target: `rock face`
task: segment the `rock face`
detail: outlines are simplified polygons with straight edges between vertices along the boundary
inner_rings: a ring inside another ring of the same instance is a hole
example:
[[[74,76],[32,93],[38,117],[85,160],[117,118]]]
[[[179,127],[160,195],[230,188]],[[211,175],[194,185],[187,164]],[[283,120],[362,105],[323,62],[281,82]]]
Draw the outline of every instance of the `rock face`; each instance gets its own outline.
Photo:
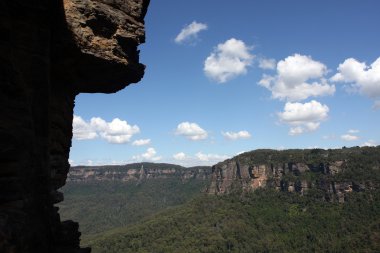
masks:
[[[247,192],[262,188],[271,188],[285,192],[296,192],[302,195],[311,190],[319,192],[320,197],[328,201],[341,203],[345,201],[346,194],[355,191],[362,191],[379,187],[378,179],[371,177],[371,173],[377,173],[380,169],[380,147],[376,148],[354,148],[351,150],[294,150],[285,151],[269,150],[259,150],[247,153],[241,155],[217,164],[212,167],[211,183],[207,190],[208,193],[217,195],[226,194],[237,191]],[[368,178],[359,178],[364,173],[368,173]],[[367,160],[374,164],[360,164]],[[359,166],[356,170],[355,166]]]
[[[79,239],[78,224],[71,221],[61,222],[58,211],[54,204],[63,200],[63,195],[57,190],[65,184],[69,166],[68,159],[72,135],[72,121],[75,96],[82,92],[99,92],[112,93],[140,80],[144,73],[144,67],[139,61],[137,46],[145,41],[143,20],[150,0],[36,0],[32,1],[16,0],[5,0],[0,2],[0,196],[0,252],[89,252],[89,249],[79,249]]]
[[[105,181],[113,181],[134,182],[139,183],[146,180],[163,179],[178,178],[183,181],[194,179],[201,180],[209,180],[211,177],[211,167],[205,166],[201,166],[186,168],[181,166],[170,164],[140,163],[135,164],[106,166],[76,166],[71,168],[68,174],[67,182]]]

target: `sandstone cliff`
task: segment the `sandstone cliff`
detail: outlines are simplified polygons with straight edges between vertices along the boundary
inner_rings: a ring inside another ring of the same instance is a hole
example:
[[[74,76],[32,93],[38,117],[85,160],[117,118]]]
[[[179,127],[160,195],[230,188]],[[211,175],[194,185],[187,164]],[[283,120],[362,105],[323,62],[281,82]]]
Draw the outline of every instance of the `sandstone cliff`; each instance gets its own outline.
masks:
[[[179,179],[185,182],[192,179],[203,180],[209,180],[211,176],[211,167],[203,166],[191,167],[187,168],[177,165],[169,164],[147,163],[134,163],[136,164],[101,166],[76,166],[71,168],[68,174],[67,182],[106,181],[111,181],[134,182],[139,183],[146,180],[163,179],[169,179],[174,178]]]
[[[72,135],[72,121],[75,96],[81,92],[101,92],[112,93],[140,80],[144,73],[144,66],[139,61],[137,46],[145,41],[144,20],[149,0],[36,0],[32,1],[16,0],[2,0],[0,6],[0,165],[0,252],[80,252],[78,224],[71,221],[61,222],[58,211],[54,204],[63,200],[63,195],[57,190],[65,184],[69,166],[68,159]]]
[[[262,188],[273,188],[279,191],[290,192],[296,192],[300,194],[312,193],[319,197],[331,202],[345,202],[346,194],[355,191],[360,191],[369,190],[380,187],[380,147],[374,148],[365,147],[361,148],[357,148],[334,150],[323,150],[319,149],[309,150],[286,150],[282,151],[272,150],[258,150],[246,153],[217,164],[212,167],[212,172],[211,183],[207,190],[208,194],[227,194],[236,191],[241,191],[246,192]]]

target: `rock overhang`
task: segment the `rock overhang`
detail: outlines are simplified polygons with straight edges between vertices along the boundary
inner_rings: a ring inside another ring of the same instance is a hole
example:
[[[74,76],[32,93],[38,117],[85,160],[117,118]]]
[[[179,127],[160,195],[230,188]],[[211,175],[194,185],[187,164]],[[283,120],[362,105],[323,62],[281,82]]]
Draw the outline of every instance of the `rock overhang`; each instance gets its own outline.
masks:
[[[62,46],[55,51],[62,50],[66,53],[63,55],[57,51],[57,67],[64,71],[65,78],[77,93],[112,93],[122,89],[132,83],[136,83],[140,81],[144,74],[145,66],[139,62],[139,53],[138,46],[145,41],[145,27],[144,18],[146,14],[149,0],[135,0],[131,1],[111,0],[63,0],[64,13],[67,30],[61,34],[57,34],[58,40],[63,40],[58,44]]]

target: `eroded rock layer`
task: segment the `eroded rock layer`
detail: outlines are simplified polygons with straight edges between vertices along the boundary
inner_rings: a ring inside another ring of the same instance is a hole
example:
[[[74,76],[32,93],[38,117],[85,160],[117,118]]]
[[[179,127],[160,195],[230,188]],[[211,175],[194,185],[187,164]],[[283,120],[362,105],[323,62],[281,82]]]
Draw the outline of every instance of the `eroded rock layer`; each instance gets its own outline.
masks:
[[[207,191],[210,194],[215,194],[220,195],[238,191],[247,192],[263,188],[271,188],[285,192],[296,192],[300,194],[305,194],[310,191],[318,197],[331,202],[344,202],[347,194],[353,191],[360,191],[369,190],[380,187],[379,177],[380,171],[380,147],[366,147],[358,148],[346,148],[339,150],[324,150],[320,149],[308,150],[286,150],[282,151],[274,150],[259,150],[248,152],[233,158],[217,164],[212,167],[211,183]]]
[[[134,163],[136,164],[120,165],[98,166],[76,166],[71,168],[67,180],[69,182],[78,182],[101,181],[110,181],[133,182],[140,183],[147,180],[164,179],[179,179],[184,182],[194,179],[199,180],[209,180],[211,175],[211,167],[208,166],[184,167],[178,165],[158,163]]]
[[[0,0],[0,196],[0,252],[89,252],[89,249],[79,249],[79,239],[78,224],[71,221],[61,222],[58,211],[54,204],[63,200],[63,195],[57,190],[65,184],[69,167],[68,159],[72,135],[72,121],[75,96],[81,92],[101,92],[112,93],[140,80],[144,73],[144,65],[140,64],[137,46],[145,41],[144,20],[149,0],[36,0],[32,1],[16,0]]]

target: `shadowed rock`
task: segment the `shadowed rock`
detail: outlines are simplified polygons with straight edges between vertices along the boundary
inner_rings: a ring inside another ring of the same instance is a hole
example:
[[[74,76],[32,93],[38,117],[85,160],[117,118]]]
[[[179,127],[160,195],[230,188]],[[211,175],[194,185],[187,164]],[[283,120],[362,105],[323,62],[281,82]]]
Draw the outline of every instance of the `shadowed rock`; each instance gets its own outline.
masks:
[[[138,44],[145,42],[144,18],[150,0],[36,0],[32,1],[16,0],[2,0],[0,4],[0,196],[0,252],[90,252],[90,249],[79,249],[79,239],[78,224],[70,221],[61,223],[57,208],[53,205],[63,200],[63,195],[57,190],[65,184],[69,167],[68,158],[71,144],[73,111],[75,96],[82,92],[97,92],[112,93],[140,80],[144,73],[144,66],[139,61]]]

